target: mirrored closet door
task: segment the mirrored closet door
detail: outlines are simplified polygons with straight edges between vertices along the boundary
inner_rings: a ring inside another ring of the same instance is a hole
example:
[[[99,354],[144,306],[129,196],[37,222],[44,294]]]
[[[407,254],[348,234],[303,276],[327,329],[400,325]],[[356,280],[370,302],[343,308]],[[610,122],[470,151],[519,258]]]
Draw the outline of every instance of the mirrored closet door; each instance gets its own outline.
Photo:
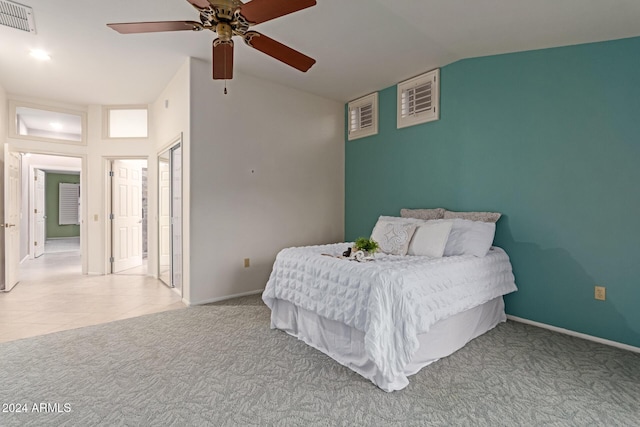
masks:
[[[181,144],[176,144],[160,154],[158,158],[158,186],[159,192],[158,196],[159,252],[159,269],[158,274],[160,279],[169,286],[175,288],[182,294],[182,156]]]

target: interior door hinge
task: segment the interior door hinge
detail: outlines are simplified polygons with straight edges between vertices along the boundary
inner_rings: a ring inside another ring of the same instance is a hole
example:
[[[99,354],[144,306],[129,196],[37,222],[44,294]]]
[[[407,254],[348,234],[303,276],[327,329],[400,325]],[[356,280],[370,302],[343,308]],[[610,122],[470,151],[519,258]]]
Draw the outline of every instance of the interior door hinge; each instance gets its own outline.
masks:
[[[38,246],[38,242],[36,242],[38,241],[34,242],[34,246]]]
[[[34,214],[37,214],[38,212],[38,210],[36,209],[34,209]]]
[[[108,176],[110,177],[114,177],[114,171],[109,171]]]
[[[34,177],[34,181],[38,181],[38,179],[37,175],[35,176]]]
[[[110,257],[109,260],[110,263],[114,263],[114,257]]]
[[[109,215],[109,220],[113,220],[114,219],[114,215],[115,214],[111,213]]]

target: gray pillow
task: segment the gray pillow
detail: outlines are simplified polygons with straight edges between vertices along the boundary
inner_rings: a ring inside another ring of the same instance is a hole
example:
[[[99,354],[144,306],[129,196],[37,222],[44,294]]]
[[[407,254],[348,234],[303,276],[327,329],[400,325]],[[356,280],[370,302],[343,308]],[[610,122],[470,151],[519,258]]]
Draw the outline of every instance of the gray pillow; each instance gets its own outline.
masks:
[[[496,223],[501,216],[501,213],[489,212],[456,212],[446,210],[443,217],[445,219],[464,219],[474,221],[478,221],[492,223]]]
[[[443,208],[435,208],[433,209],[401,209],[401,217],[406,218],[412,218],[426,220],[444,219],[445,209]]]

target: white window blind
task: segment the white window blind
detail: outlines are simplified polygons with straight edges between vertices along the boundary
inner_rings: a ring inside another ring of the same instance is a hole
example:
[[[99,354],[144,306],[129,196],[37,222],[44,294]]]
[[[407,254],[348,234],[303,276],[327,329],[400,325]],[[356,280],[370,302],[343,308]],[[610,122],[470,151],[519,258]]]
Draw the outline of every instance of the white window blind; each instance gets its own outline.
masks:
[[[378,101],[377,92],[363,97],[349,103],[349,125],[348,139],[351,140],[377,134],[378,132]]]
[[[402,93],[402,116],[405,117],[418,114],[432,109],[432,82],[430,81],[424,84],[404,90]]]
[[[80,185],[72,183],[59,183],[59,225],[75,225],[79,224],[80,190]]]
[[[397,127],[399,128],[432,121],[439,119],[439,70],[437,69],[398,84],[398,114]]]

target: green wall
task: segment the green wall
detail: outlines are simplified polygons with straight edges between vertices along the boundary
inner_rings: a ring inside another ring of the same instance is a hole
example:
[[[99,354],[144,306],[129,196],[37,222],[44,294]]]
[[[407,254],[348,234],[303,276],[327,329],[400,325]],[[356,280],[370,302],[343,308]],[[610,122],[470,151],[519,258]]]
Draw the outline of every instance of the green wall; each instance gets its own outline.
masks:
[[[370,233],[379,214],[398,215],[401,208],[445,207],[451,210],[496,211],[504,214],[498,223],[495,244],[504,248],[511,258],[519,291],[505,298],[508,314],[640,347],[640,38],[462,60],[441,69],[441,120],[396,130],[396,86],[380,91],[379,135],[346,142],[346,192],[345,235],[348,241]],[[595,284],[607,286],[607,300],[603,302],[593,298]]]
[[[58,225],[59,213],[59,183],[80,183],[80,174],[74,174],[46,173],[45,184],[45,195],[46,227],[46,238],[76,237],[80,236],[80,225]]]

